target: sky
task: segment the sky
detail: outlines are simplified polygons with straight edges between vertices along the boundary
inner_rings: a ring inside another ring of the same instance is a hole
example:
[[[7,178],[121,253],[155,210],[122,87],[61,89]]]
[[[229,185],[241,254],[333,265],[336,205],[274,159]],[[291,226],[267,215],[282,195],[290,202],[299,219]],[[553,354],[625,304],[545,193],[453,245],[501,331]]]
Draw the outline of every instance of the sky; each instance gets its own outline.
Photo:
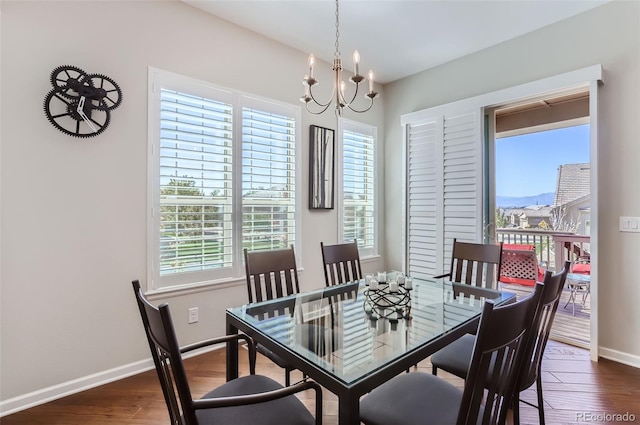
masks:
[[[544,193],[555,192],[558,166],[564,164],[590,162],[589,147],[589,124],[566,128],[497,139],[496,144],[496,195],[517,197],[538,195]]]

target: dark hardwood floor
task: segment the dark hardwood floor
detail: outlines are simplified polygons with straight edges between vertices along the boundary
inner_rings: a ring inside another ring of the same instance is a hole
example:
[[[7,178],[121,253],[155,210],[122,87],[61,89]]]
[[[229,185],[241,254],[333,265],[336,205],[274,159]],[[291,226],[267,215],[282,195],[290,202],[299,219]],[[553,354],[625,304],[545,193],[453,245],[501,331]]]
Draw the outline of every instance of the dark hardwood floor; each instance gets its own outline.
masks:
[[[628,412],[636,416],[634,423],[640,423],[640,370],[603,359],[598,362],[591,362],[587,351],[582,349],[556,342],[550,340],[543,363],[544,398],[547,424],[618,423],[612,420],[596,421],[581,420],[581,414],[594,413],[623,414]],[[79,393],[1,418],[1,425],[107,425],[151,425],[168,424],[168,416],[156,374],[153,370],[135,376]],[[225,381],[225,350],[218,350],[185,360],[194,394],[201,395]],[[323,407],[325,425],[337,425],[337,398],[332,394],[325,391]],[[256,370],[283,383],[285,372],[260,355]],[[537,410],[521,403],[521,424],[538,424]],[[462,386],[462,380],[440,371],[439,375],[458,386]],[[311,410],[314,404],[312,392],[300,397]],[[523,398],[532,402],[536,400],[535,390],[531,389],[523,393]],[[430,373],[430,364],[428,359],[417,366],[420,370]],[[241,372],[247,372],[246,356],[241,354]],[[292,373],[292,380],[300,377],[297,371]]]

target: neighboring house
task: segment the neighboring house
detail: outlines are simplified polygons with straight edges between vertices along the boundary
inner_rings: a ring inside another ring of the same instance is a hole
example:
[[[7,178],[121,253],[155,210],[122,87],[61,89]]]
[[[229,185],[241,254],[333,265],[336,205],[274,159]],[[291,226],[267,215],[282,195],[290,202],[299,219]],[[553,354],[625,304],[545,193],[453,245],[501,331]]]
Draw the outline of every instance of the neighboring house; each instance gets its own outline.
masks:
[[[511,227],[523,228],[524,229],[530,228],[547,229],[550,227],[551,219],[551,212],[552,208],[549,206],[529,206],[531,207],[517,208],[508,208],[503,211]]]
[[[564,230],[573,231],[579,234],[586,235],[590,234],[590,163],[578,163],[576,164],[563,164],[558,167],[558,173],[556,191],[552,214],[560,221],[559,229],[557,225],[555,230]]]

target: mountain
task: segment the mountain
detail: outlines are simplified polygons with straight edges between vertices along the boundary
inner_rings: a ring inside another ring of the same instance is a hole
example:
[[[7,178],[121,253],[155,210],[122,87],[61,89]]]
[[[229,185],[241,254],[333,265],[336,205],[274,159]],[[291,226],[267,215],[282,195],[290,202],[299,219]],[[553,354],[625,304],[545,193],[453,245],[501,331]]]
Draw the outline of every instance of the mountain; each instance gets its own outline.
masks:
[[[539,205],[553,205],[555,193],[551,192],[552,193],[545,193],[537,195],[518,197],[497,196],[496,201],[497,207],[506,208],[519,208],[528,206]]]

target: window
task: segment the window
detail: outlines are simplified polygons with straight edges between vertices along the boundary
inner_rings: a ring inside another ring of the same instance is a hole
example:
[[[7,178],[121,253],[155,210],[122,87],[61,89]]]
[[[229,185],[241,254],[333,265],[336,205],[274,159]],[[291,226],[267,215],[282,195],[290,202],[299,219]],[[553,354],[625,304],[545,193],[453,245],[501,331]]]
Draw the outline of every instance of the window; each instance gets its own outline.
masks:
[[[300,108],[282,104],[215,87],[210,84],[153,69],[150,73],[150,140],[149,173],[150,219],[149,230],[149,291],[240,278],[244,273],[242,249],[254,250],[284,248],[295,243],[299,229],[297,217],[298,211],[296,161]]]
[[[351,242],[356,238],[361,257],[377,255],[377,247],[376,168],[376,127],[342,119],[342,205],[340,229],[342,242]]]

